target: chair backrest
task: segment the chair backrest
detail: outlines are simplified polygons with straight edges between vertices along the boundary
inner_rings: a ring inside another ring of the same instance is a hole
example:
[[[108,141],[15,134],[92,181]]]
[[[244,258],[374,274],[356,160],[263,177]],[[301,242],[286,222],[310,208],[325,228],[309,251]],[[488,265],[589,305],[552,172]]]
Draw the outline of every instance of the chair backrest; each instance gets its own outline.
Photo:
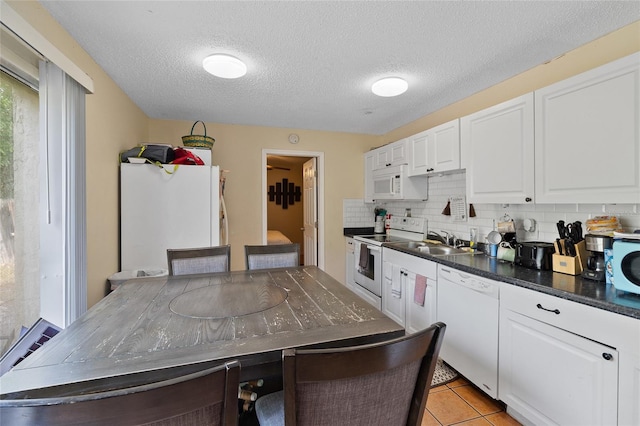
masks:
[[[277,268],[284,267],[293,267],[299,265],[300,249],[298,242],[289,244],[259,245],[245,245],[245,254],[246,266],[248,270]]]
[[[2,424],[19,426],[26,425],[136,425],[151,423],[164,426],[185,425],[213,425],[236,426],[238,421],[237,396],[238,392],[240,364],[236,361],[232,361],[220,366],[159,382],[102,392],[55,398],[0,400],[0,417]]]
[[[179,275],[205,273],[226,272],[230,271],[230,245],[225,246],[179,249],[167,249],[168,269],[170,275]]]
[[[446,326],[442,323],[435,323],[423,331],[386,342],[342,348],[307,350],[284,350],[283,355],[285,425],[347,424],[352,425],[406,425],[417,426],[421,424],[429,390]]]

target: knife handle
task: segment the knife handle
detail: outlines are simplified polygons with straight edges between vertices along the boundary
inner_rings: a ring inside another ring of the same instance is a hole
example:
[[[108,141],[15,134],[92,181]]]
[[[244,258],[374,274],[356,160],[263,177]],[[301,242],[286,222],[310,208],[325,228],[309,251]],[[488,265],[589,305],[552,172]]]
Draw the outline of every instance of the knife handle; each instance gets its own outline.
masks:
[[[562,242],[562,240],[558,238],[559,239],[556,239],[554,244],[555,248],[555,252],[559,255],[563,255]]]

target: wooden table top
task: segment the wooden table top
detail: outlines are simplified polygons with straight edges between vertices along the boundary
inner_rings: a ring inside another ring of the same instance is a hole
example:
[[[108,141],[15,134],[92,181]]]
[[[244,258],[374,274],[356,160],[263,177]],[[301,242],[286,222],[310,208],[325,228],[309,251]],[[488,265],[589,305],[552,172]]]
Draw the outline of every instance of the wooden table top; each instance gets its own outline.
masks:
[[[232,359],[239,359],[248,379],[253,367],[258,374],[261,366],[280,362],[282,348],[317,346],[340,346],[384,340],[403,335],[404,329],[316,266],[257,271],[235,271],[230,273],[148,278],[141,278],[126,282],[45,345],[0,379],[1,394],[73,384],[77,388],[79,382],[102,380],[118,376],[200,363],[219,363]]]

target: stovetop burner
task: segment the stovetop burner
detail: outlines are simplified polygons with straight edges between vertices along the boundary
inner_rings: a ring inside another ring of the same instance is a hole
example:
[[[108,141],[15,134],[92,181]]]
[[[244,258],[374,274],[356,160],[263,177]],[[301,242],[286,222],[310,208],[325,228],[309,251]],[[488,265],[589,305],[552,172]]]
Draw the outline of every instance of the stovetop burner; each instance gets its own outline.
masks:
[[[409,241],[410,239],[398,237],[397,236],[382,234],[373,234],[375,235],[370,235],[358,236],[355,238],[359,239],[363,239],[376,242],[385,243],[400,242],[405,241]]]
[[[368,244],[380,246],[384,243],[390,243],[408,241],[422,241],[427,229],[427,222],[425,218],[416,218],[391,216],[389,233],[384,234],[362,235],[354,236],[354,239]]]

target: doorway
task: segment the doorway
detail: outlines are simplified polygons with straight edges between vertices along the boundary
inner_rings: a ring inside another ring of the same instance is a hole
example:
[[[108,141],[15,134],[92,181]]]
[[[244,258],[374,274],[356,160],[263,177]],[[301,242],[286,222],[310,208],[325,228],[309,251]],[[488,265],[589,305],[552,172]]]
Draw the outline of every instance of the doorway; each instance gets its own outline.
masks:
[[[268,244],[271,236],[271,240],[282,238],[281,234],[293,242],[300,244],[301,254],[301,263],[308,265],[316,265],[322,269],[324,264],[324,153],[318,152],[262,149],[262,184],[263,188],[262,225],[263,244]],[[311,180],[310,168],[313,164],[316,172]]]

